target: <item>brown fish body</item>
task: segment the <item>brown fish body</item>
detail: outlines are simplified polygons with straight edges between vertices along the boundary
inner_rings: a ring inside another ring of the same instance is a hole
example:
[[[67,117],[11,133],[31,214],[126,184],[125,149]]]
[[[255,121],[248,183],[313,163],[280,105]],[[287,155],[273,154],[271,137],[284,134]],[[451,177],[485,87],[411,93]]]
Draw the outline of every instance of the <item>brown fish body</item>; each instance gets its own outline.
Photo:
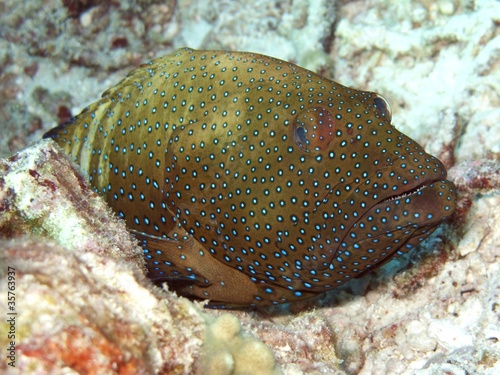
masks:
[[[419,243],[453,212],[456,200],[453,183],[445,180],[446,172],[440,161],[426,153],[419,145],[392,126],[390,110],[385,100],[375,93],[351,89],[289,63],[258,54],[183,49],[141,66],[70,122],[47,133],[88,173],[91,183],[142,241],[151,279],[168,281],[182,293],[212,300],[214,306],[282,303],[311,296],[339,285]]]

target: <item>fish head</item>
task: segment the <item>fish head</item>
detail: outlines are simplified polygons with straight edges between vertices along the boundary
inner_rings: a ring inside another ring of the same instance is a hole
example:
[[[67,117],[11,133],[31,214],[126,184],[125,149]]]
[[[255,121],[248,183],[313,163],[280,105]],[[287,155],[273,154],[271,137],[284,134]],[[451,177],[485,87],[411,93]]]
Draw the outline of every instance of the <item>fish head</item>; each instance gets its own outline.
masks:
[[[392,124],[392,114],[388,102],[379,94],[345,88],[346,98],[340,98],[334,106],[313,106],[298,114],[293,127],[294,140],[311,164],[318,160],[333,167],[320,170],[318,176],[331,176],[324,185],[328,190],[321,201],[316,201],[314,210],[307,217],[316,222],[321,232],[316,234],[313,246],[308,248],[308,258],[316,262],[301,262],[302,269],[310,270],[315,274],[328,269],[337,275],[337,283],[360,275],[396,255],[400,255],[419,243],[430,235],[436,227],[453,213],[456,203],[456,190],[454,184],[446,179],[447,172],[441,161],[426,152],[419,144],[396,129]],[[313,285],[317,277],[311,277],[307,285]]]

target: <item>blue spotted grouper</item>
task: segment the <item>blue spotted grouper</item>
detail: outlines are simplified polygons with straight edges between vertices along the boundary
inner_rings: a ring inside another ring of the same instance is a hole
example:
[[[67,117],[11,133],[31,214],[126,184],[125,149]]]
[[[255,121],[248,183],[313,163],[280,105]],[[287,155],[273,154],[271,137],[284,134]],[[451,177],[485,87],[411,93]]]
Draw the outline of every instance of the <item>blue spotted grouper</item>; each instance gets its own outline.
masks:
[[[54,140],[83,168],[96,192],[102,194],[115,212],[121,217],[142,244],[150,278],[157,283],[166,282],[180,294],[211,301],[209,307],[229,307],[278,304],[311,297],[359,276],[417,245],[432,233],[455,210],[456,194],[454,184],[446,179],[446,170],[441,162],[391,124],[391,110],[386,100],[376,93],[350,88],[285,61],[254,53],[219,51],[200,51],[184,48],[140,66],[119,83],[102,94],[102,99],[84,109],[78,116],[48,132],[45,136]]]

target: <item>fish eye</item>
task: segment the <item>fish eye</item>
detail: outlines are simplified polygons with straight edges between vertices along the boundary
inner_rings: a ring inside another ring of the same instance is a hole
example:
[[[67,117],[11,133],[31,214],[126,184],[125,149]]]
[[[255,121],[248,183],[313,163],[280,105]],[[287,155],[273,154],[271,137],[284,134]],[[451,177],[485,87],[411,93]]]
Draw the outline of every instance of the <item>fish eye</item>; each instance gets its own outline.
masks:
[[[301,150],[308,153],[311,152],[319,152],[326,149],[335,136],[335,120],[329,111],[321,107],[314,107],[310,108],[307,108],[299,113],[295,120],[293,128],[293,134],[294,140]]]
[[[305,127],[303,123],[302,123],[294,129],[294,138],[296,142],[302,149],[307,148],[309,141],[307,140]]]
[[[378,109],[382,117],[386,117],[389,122],[392,120],[392,112],[389,104],[388,101],[381,96],[380,95],[376,95],[373,100],[373,103],[374,107]]]

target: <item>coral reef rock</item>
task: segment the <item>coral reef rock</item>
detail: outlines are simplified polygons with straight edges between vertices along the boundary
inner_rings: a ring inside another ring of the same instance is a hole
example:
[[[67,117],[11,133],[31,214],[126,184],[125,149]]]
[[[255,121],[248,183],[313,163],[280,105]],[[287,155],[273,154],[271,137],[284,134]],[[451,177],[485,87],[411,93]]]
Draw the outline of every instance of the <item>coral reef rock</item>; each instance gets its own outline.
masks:
[[[144,275],[142,252],[126,229],[124,222],[114,216],[101,198],[89,190],[86,182],[69,161],[51,142],[44,141],[0,162],[0,251],[0,278],[11,282],[0,282],[0,295],[14,295],[13,303],[0,305],[2,317],[14,317],[10,338],[2,331],[0,342],[2,348],[9,348],[10,341],[15,342],[13,361],[0,361],[0,372],[10,374],[73,373],[102,374],[235,374],[252,373],[256,368],[259,374],[280,374],[272,351],[259,340],[243,331],[237,317],[227,314],[215,318],[204,313],[197,304],[154,286]]]

